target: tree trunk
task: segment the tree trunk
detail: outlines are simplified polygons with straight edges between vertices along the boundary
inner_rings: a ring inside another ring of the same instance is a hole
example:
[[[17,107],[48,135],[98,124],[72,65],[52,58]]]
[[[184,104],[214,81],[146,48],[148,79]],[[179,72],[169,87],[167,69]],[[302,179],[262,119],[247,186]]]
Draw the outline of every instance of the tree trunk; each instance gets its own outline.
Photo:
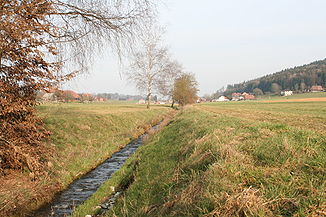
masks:
[[[172,101],[171,108],[175,107],[174,106],[175,101],[173,99]]]
[[[150,109],[151,93],[149,93],[147,97],[147,109]]]

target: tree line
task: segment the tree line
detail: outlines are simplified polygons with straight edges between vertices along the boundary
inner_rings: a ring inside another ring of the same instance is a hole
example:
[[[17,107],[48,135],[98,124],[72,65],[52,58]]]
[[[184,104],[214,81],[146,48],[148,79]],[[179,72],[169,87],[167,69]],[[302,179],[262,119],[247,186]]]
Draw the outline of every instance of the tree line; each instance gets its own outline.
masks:
[[[226,95],[230,95],[234,92],[245,92],[254,93],[257,95],[268,94],[272,93],[275,94],[279,94],[283,90],[290,90],[298,92],[307,92],[312,86],[316,85],[320,85],[326,88],[326,59],[318,61],[303,66],[286,69],[276,73],[264,76],[260,78],[248,81],[243,82],[238,84],[228,85],[224,93]]]

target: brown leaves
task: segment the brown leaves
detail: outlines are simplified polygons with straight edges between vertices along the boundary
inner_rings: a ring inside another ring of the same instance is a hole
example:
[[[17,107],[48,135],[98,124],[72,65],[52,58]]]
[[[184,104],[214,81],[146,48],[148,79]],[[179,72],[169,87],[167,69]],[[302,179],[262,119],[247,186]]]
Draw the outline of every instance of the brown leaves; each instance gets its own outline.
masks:
[[[0,137],[0,157],[1,159],[0,172],[4,173],[8,169],[15,169],[28,170],[37,175],[43,172],[44,166],[43,164],[45,149],[40,142],[50,134],[42,127],[42,121],[35,116],[36,96],[36,91],[49,87],[61,78],[53,73],[58,70],[57,63],[50,63],[47,59],[45,53],[54,53],[55,47],[46,45],[49,43],[49,39],[44,33],[44,31],[52,31],[52,26],[47,25],[44,12],[53,10],[49,1],[43,0],[26,1],[4,0],[0,0],[0,7],[0,50]]]

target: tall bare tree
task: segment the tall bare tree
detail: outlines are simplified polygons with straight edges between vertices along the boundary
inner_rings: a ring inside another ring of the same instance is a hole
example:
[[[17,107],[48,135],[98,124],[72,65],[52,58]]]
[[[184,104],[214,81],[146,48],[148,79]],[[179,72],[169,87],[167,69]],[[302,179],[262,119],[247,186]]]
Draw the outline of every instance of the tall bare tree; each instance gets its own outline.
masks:
[[[44,150],[40,142],[49,134],[43,127],[42,122],[35,116],[36,96],[37,90],[47,90],[58,83],[74,76],[76,72],[85,71],[94,51],[98,50],[105,42],[120,53],[122,47],[126,47],[141,32],[143,24],[151,20],[153,14],[151,10],[153,4],[148,0],[0,0],[0,163],[0,173],[7,169],[19,169],[26,168],[34,172],[41,171],[45,164],[41,155]],[[68,64],[73,62],[77,64]]]
[[[173,108],[175,102],[173,98],[174,86],[175,80],[180,77],[183,73],[183,68],[181,64],[176,60],[172,61],[167,64],[167,71],[166,69],[165,73],[161,73],[158,79],[158,89],[159,93],[163,96],[168,97],[168,99],[172,100],[171,108],[172,107]]]
[[[142,39],[142,47],[139,51],[134,53],[131,61],[130,70],[128,73],[128,79],[135,83],[136,87],[141,91],[146,92],[147,108],[150,108],[150,104],[153,91],[157,91],[159,87],[161,82],[161,78],[165,76],[169,71],[170,63],[168,51],[167,49],[160,46],[160,40],[162,31],[158,30],[154,30],[154,31],[147,35]]]

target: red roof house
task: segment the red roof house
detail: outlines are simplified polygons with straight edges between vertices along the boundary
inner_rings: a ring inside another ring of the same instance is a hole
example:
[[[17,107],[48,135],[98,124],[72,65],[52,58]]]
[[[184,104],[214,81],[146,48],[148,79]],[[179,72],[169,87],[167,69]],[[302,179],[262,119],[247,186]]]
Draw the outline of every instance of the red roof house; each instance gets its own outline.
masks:
[[[322,86],[318,85],[313,85],[315,86],[312,86],[310,90],[313,92],[320,92],[324,91],[324,88]]]

